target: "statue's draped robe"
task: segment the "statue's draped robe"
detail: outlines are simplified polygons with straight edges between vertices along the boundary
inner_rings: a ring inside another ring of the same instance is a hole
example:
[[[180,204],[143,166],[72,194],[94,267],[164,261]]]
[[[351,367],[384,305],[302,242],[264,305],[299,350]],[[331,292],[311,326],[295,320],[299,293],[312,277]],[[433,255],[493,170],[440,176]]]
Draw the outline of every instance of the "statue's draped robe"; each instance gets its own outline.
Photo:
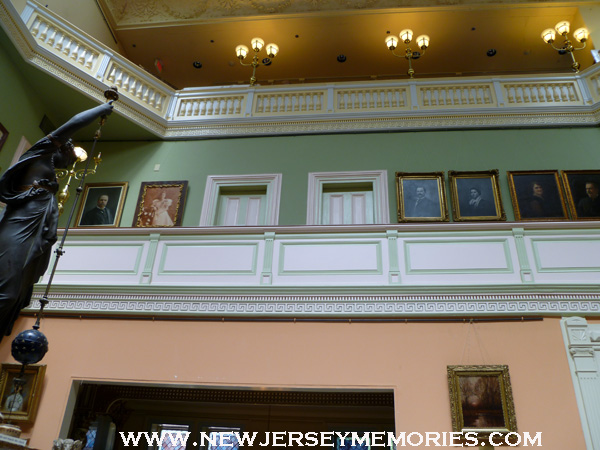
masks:
[[[0,179],[0,201],[7,204],[4,215],[0,221],[0,338],[11,333],[13,324],[21,309],[29,305],[33,286],[46,271],[51,253],[51,249],[57,238],[58,209],[55,194],[58,189],[57,179],[37,181],[46,188],[34,187],[23,187],[22,181],[30,165],[39,159],[55,152],[58,147],[47,137],[40,140],[25,153],[16,164],[9,168]]]

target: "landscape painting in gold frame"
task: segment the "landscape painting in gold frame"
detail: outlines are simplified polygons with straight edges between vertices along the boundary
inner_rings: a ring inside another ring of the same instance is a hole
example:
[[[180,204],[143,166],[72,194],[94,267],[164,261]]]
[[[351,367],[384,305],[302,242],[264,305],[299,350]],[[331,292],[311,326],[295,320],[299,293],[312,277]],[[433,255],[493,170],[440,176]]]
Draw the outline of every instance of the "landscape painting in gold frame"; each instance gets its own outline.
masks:
[[[510,438],[517,430],[516,418],[509,374],[508,365],[448,365],[447,371],[451,408],[451,414],[453,431],[465,433],[470,432],[478,438],[479,442],[489,440],[490,435],[501,443],[506,437]]]

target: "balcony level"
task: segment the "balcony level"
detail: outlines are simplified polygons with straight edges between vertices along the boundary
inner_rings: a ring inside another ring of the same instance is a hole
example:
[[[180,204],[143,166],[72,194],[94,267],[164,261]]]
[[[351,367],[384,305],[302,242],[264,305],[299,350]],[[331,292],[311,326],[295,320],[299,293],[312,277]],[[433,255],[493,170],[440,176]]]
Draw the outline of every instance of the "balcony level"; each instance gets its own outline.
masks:
[[[597,222],[472,223],[353,225],[343,226],[212,227],[155,229],[72,229],[65,245],[66,254],[60,259],[50,293],[48,313],[84,316],[129,316],[160,318],[202,318],[207,320],[282,319],[325,318],[335,320],[404,320],[424,318],[509,317],[516,319],[541,316],[600,315],[600,232]],[[36,288],[36,295],[43,293],[48,273]],[[37,309],[39,302],[33,301],[31,311]]]
[[[158,139],[189,139],[246,136],[433,129],[513,127],[594,126],[600,124],[600,65],[594,65],[578,74],[422,79],[320,84],[256,86],[243,85],[175,90],[68,23],[37,2],[29,1],[20,16],[9,1],[0,4],[0,22],[25,60],[82,93],[101,102],[105,101],[103,93],[109,86],[117,86],[121,97],[115,108],[117,112],[150,132]]]

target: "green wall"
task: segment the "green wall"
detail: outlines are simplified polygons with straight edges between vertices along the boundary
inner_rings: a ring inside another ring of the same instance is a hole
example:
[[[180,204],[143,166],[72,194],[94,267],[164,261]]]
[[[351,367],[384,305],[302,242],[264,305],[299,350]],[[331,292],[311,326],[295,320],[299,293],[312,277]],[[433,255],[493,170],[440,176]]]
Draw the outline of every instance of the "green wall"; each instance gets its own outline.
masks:
[[[330,171],[388,170],[391,222],[396,222],[395,171],[416,172],[499,169],[502,197],[508,220],[514,220],[506,174],[507,170],[578,169],[600,169],[600,128],[541,129],[442,131],[250,138],[165,142],[99,142],[98,146],[104,159],[98,174],[89,178],[88,182],[129,181],[129,190],[120,226],[131,226],[141,181],[189,180],[189,190],[182,226],[198,226],[207,175],[283,173],[280,225],[297,225],[306,223],[306,207],[308,172]],[[160,171],[154,171],[155,164],[160,164]],[[110,127],[110,120],[104,127]]]
[[[2,172],[6,169],[12,160],[15,151],[23,135],[32,143],[44,136],[39,126],[44,113],[43,106],[14,63],[15,58],[22,58],[13,48],[8,50],[0,44],[0,91],[3,95],[0,110],[0,122],[8,131],[8,138],[0,152],[0,165]],[[0,33],[5,36],[4,32],[0,27]]]

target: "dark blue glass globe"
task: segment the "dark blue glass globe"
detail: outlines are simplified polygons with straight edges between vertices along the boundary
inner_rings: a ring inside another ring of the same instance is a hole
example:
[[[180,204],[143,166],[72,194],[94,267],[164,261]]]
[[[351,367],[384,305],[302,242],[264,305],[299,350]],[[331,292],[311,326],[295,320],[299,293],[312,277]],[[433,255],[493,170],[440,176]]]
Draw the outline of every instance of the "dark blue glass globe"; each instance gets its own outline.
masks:
[[[23,364],[34,364],[42,360],[48,350],[48,341],[44,334],[40,331],[35,329],[29,329],[18,334],[12,342],[11,352],[13,357],[19,362]]]

